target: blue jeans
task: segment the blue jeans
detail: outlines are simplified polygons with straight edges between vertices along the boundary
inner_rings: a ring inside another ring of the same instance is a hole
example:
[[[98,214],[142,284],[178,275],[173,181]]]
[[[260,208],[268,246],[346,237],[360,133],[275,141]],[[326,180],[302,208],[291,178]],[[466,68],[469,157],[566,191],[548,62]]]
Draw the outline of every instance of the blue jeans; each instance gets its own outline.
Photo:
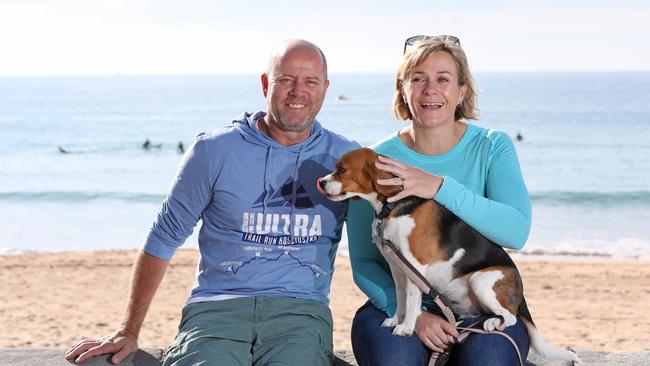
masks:
[[[353,320],[351,334],[353,351],[359,366],[381,366],[385,365],[424,366],[428,364],[431,351],[425,346],[415,334],[409,337],[392,335],[392,328],[380,327],[387,315],[371,304],[365,304],[357,312]],[[491,334],[472,334],[465,342],[454,346],[447,366],[468,366],[472,365],[481,366],[519,366],[519,361],[516,351],[510,342],[502,336]],[[523,358],[527,358],[529,347],[528,333],[520,318],[514,326],[506,328],[505,332],[514,339],[522,353]],[[478,318],[465,320],[461,326],[474,323]],[[432,307],[428,310],[433,313],[442,314],[437,307]]]

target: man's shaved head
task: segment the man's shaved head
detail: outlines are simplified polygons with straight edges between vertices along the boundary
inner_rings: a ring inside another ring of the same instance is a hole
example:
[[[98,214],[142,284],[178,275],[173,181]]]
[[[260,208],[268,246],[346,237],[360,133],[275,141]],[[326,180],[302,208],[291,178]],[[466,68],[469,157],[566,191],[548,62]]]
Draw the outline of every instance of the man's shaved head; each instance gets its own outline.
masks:
[[[267,75],[273,75],[276,67],[286,54],[294,50],[301,48],[305,49],[310,49],[319,55],[322,61],[324,76],[324,80],[327,80],[327,63],[325,55],[319,47],[309,41],[301,39],[290,39],[292,40],[287,40],[280,43],[273,48],[270,56],[267,68]]]

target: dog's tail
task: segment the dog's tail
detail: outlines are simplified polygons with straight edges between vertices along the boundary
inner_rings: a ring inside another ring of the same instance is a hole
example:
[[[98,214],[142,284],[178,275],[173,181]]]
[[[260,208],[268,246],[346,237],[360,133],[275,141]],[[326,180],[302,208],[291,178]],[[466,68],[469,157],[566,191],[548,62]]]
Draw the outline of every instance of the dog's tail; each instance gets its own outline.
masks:
[[[582,363],[576,353],[568,349],[562,349],[546,343],[540,331],[538,330],[533,321],[524,298],[520,304],[518,310],[518,314],[521,318],[528,331],[531,347],[534,351],[544,358],[567,361],[572,361],[578,364]]]

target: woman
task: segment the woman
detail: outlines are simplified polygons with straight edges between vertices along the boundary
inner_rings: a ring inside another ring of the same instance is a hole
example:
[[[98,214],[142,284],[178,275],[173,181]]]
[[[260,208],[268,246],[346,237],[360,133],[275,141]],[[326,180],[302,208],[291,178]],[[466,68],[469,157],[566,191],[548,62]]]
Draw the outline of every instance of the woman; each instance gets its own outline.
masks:
[[[372,146],[375,151],[390,158],[381,158],[378,167],[399,177],[379,181],[381,185],[403,185],[403,191],[389,201],[413,195],[436,200],[483,235],[501,246],[518,249],[522,247],[529,233],[531,212],[530,199],[524,183],[513,143],[505,133],[481,127],[465,122],[476,117],[476,94],[466,57],[457,38],[450,36],[419,36],[406,39],[404,59],[395,79],[394,112],[400,120],[411,120],[410,125]],[[441,311],[427,298],[423,305],[426,310],[418,318],[413,336],[405,337],[392,335],[392,328],[382,328],[381,323],[395,312],[396,302],[395,287],[387,264],[371,240],[372,208],[364,201],[354,201],[349,207],[348,234],[350,255],[355,283],[370,299],[358,310],[352,325],[352,343],[355,356],[360,365],[427,365],[431,349],[441,353],[450,346],[447,335],[456,336],[458,332],[441,317]],[[515,348],[503,337],[496,335],[472,335],[464,344],[454,346],[448,365],[519,365]],[[507,328],[506,332],[517,341],[523,357],[527,356],[529,346],[526,328],[519,320],[516,325]]]

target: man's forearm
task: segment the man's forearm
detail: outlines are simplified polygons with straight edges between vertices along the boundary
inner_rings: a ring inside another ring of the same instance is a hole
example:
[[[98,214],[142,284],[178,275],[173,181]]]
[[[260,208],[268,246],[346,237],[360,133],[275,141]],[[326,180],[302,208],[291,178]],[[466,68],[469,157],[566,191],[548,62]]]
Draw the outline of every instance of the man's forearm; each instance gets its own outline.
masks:
[[[149,307],[158,287],[166,271],[169,262],[141,251],[140,251],[133,268],[130,291],[128,297],[128,301],[124,317],[121,327],[121,331],[125,331],[137,337],[139,333]]]

